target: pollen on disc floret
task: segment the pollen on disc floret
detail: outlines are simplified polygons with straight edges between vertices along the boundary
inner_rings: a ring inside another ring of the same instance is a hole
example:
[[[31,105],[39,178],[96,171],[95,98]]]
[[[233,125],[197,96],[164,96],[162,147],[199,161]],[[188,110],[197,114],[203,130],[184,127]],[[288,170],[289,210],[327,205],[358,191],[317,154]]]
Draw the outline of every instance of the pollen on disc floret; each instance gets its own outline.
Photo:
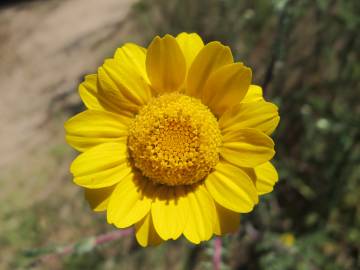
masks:
[[[192,184],[201,181],[209,174],[219,161],[219,156],[218,149],[222,141],[220,131],[217,120],[208,108],[197,99],[178,93],[170,93],[154,98],[145,106],[140,111],[133,121],[129,129],[128,146],[135,165],[144,175],[156,183],[171,185],[183,185]]]

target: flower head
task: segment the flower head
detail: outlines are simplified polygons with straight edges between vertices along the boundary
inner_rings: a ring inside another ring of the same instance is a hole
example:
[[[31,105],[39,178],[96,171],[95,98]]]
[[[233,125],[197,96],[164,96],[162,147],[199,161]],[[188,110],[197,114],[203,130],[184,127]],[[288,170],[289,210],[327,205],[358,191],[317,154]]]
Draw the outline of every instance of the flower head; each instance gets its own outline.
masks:
[[[155,37],[147,49],[133,44],[126,44],[117,50],[113,58],[106,60],[96,74],[88,75],[79,87],[79,93],[87,109],[67,121],[65,125],[67,142],[81,153],[72,163],[71,168],[75,183],[85,189],[86,197],[94,211],[107,211],[107,221],[120,228],[135,226],[136,239],[143,246],[157,244],[169,239],[176,239],[182,235],[195,244],[210,239],[213,234],[220,235],[235,231],[239,225],[239,214],[251,211],[258,202],[258,196],[270,192],[278,178],[276,170],[269,161],[274,155],[274,143],[269,136],[275,129],[279,121],[278,109],[274,104],[264,101],[260,87],[251,84],[251,69],[238,62],[234,62],[230,48],[218,42],[211,42],[205,45],[197,34],[180,33],[176,38],[170,35]]]

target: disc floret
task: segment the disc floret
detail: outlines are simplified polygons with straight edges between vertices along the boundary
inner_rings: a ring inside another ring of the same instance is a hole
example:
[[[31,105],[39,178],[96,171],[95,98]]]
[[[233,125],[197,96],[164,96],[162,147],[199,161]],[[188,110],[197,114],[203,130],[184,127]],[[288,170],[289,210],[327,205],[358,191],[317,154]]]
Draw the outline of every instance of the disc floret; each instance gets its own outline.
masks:
[[[202,180],[209,174],[219,161],[219,153],[218,149],[221,143],[221,135],[217,120],[208,108],[197,99],[178,93],[169,93],[153,99],[145,106],[140,111],[131,124],[129,131],[128,143],[131,155],[137,168],[141,170],[143,174],[154,182],[171,186],[178,185],[186,185],[193,184]]]

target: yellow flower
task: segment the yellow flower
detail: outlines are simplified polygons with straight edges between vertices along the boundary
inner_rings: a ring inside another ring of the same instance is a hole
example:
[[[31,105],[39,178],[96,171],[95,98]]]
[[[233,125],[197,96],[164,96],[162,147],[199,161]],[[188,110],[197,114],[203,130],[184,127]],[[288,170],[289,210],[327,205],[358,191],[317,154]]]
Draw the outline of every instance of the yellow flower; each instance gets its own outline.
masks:
[[[192,243],[198,243],[211,238],[213,234],[220,235],[235,231],[239,225],[239,214],[251,211],[258,202],[258,195],[270,192],[278,178],[276,170],[269,161],[274,155],[274,143],[269,136],[279,123],[278,109],[275,105],[264,100],[260,86],[251,85],[251,69],[239,62],[234,62],[231,50],[219,42],[211,42],[205,45],[197,34],[180,33],[176,38],[170,35],[154,38],[147,50],[134,44],[126,44],[117,50],[113,58],[106,60],[96,74],[88,75],[79,87],[79,94],[88,109],[67,121],[65,125],[67,143],[82,153],[72,162],[71,169],[76,184],[85,188],[85,195],[94,211],[107,211],[107,221],[119,228],[126,228],[134,225],[137,240],[143,246],[157,244],[169,239],[176,239],[183,234]]]
[[[290,247],[294,246],[295,240],[295,236],[291,233],[285,233],[280,236],[280,241],[285,247],[292,248]]]

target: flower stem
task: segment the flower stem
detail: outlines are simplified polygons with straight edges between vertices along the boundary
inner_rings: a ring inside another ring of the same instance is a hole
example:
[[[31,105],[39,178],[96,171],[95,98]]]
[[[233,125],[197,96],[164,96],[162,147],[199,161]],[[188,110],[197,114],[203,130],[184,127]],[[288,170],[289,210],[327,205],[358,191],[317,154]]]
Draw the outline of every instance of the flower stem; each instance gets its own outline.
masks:
[[[215,237],[214,242],[214,249],[213,260],[214,270],[220,270],[221,265],[221,261],[222,245],[222,241],[220,237]]]

